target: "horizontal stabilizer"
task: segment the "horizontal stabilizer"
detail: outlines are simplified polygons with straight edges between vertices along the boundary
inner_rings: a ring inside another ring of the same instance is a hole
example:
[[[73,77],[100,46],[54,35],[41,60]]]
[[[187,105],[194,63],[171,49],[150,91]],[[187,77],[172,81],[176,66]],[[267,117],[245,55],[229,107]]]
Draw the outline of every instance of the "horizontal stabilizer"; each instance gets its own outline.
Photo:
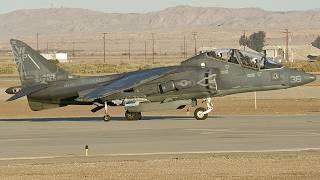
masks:
[[[27,96],[33,93],[43,89],[46,88],[47,88],[48,85],[46,84],[37,84],[29,86],[23,88],[17,93],[6,101],[12,101],[18,99],[22,97]]]
[[[16,94],[20,91],[22,87],[20,86],[14,86],[16,87],[11,87],[5,90],[6,93],[9,94]]]

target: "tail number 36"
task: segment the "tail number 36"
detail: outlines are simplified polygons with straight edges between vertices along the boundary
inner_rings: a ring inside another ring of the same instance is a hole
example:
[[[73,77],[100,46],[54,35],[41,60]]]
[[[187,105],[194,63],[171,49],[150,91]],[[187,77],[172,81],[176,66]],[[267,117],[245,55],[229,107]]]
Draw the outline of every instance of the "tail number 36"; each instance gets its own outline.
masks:
[[[293,83],[298,83],[302,82],[302,80],[301,76],[290,76],[290,82]]]

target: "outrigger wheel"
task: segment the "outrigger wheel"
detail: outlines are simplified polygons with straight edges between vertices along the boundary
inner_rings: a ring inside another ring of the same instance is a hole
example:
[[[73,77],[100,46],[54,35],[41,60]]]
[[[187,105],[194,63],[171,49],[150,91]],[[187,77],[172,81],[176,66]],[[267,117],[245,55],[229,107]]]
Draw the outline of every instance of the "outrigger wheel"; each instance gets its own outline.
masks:
[[[108,113],[108,107],[107,100],[104,104],[105,113],[104,120],[106,122],[110,121],[111,119],[111,117]]]
[[[105,115],[104,117],[104,121],[110,121],[111,120],[111,116],[109,115]]]
[[[141,120],[142,119],[142,115],[141,112],[132,112],[126,111],[125,113],[125,117],[128,118],[126,119],[132,121],[137,120]]]

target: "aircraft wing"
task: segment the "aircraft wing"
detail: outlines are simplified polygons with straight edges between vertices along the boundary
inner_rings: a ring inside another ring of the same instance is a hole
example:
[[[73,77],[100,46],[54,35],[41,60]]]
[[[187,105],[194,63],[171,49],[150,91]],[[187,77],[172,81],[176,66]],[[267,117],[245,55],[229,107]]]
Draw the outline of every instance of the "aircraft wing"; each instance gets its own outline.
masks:
[[[84,92],[79,92],[80,96],[75,100],[80,101],[87,102],[91,102],[97,99],[109,96],[123,91],[129,89],[139,86],[143,84],[159,78],[160,77],[164,76],[176,70],[176,67],[162,67],[160,68],[150,69],[139,71],[128,73],[121,78],[109,84],[101,86],[98,87],[89,92],[83,93]]]

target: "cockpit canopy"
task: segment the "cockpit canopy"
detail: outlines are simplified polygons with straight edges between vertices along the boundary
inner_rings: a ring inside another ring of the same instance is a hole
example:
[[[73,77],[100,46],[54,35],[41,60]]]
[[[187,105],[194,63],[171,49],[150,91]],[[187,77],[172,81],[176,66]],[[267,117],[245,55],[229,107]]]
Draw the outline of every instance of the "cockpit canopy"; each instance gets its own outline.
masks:
[[[265,55],[255,52],[246,51],[235,49],[229,49],[225,48],[223,49],[216,49],[212,51],[208,52],[206,52],[207,56],[213,58],[220,60],[225,61],[236,64],[239,64],[245,67],[252,69],[264,69],[281,68],[283,65],[280,64],[275,62],[270,59],[265,57]]]

